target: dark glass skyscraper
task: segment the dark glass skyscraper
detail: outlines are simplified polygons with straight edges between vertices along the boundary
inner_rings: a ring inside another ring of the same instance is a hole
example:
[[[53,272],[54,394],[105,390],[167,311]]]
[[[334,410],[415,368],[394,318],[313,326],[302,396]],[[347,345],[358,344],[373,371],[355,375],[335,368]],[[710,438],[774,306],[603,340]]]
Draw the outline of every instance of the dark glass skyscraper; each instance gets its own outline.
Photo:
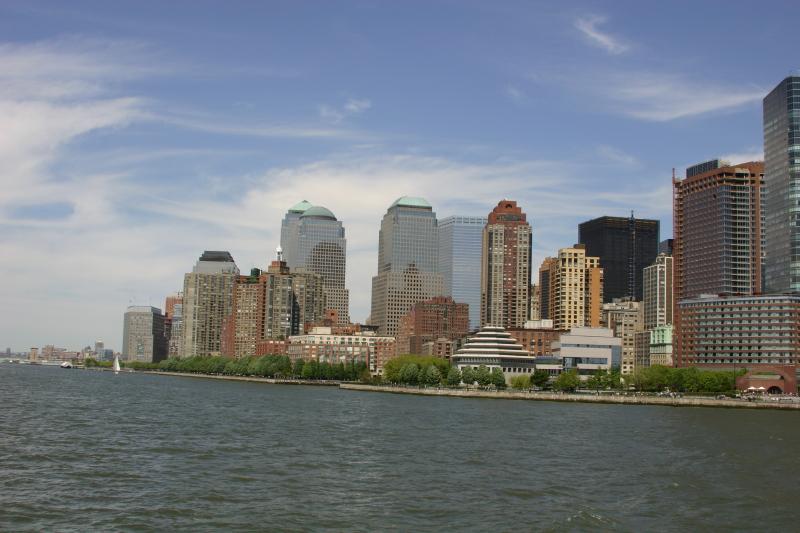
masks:
[[[630,218],[605,216],[579,224],[579,243],[586,245],[586,255],[600,258],[600,267],[604,270],[603,300],[606,304],[616,298],[631,297],[638,301],[642,300],[643,293],[642,270],[653,263],[658,253],[660,225],[658,220],[636,219],[632,214]]]
[[[763,103],[764,150],[765,158],[764,176],[765,190],[765,245],[766,253],[764,273],[765,291],[770,293],[791,292],[800,292],[800,76],[794,75],[786,78],[765,97]]]
[[[452,297],[455,302],[469,304],[469,328],[476,331],[480,326],[481,276],[481,259],[483,231],[487,221],[487,217],[450,216],[439,221],[439,271],[444,278],[445,295]]]

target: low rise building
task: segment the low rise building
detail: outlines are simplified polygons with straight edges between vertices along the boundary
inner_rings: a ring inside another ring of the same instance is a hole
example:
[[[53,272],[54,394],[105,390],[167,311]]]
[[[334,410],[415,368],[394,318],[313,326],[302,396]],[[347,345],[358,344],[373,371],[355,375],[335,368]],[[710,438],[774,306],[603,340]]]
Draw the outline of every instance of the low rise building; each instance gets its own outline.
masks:
[[[528,351],[531,356],[538,357],[547,357],[552,354],[551,349],[552,343],[558,340],[560,336],[565,330],[554,329],[552,320],[548,319],[527,321],[523,328],[509,328],[508,333]]]
[[[467,367],[475,369],[482,365],[490,369],[499,368],[505,375],[506,380],[509,384],[513,377],[520,375],[530,375],[535,369],[535,359],[502,327],[487,326],[478,331],[475,335],[468,338],[466,342],[451,358],[451,364],[462,370]]]
[[[649,331],[649,362],[650,366],[658,365],[665,366],[673,366],[673,324],[655,327]]]
[[[608,328],[598,328],[576,327],[561,335],[559,341],[554,342],[552,349],[553,357],[561,360],[565,371],[576,369],[582,380],[586,380],[591,375],[601,370],[611,371],[621,369],[622,339],[615,337],[613,331]]]
[[[301,359],[306,361],[313,360],[335,364],[340,362],[347,364],[351,362],[367,364],[373,374],[382,374],[384,363],[395,356],[395,337],[379,336],[370,331],[350,335],[334,334],[331,327],[314,327],[308,334],[293,336],[288,339],[286,351],[292,362]]]

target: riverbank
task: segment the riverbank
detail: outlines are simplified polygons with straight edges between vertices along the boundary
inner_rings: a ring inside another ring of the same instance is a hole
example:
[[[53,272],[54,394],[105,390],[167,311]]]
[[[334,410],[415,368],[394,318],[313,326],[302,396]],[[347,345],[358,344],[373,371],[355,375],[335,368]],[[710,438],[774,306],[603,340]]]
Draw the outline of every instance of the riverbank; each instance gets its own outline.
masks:
[[[656,405],[678,407],[704,407],[800,410],[800,403],[765,400],[749,401],[738,399],[721,399],[698,397],[670,397],[619,395],[603,394],[599,395],[591,394],[514,391],[491,391],[471,389],[453,389],[419,388],[342,383],[339,388],[346,390],[432,396],[442,396],[462,398],[480,398],[592,403],[642,405]]]

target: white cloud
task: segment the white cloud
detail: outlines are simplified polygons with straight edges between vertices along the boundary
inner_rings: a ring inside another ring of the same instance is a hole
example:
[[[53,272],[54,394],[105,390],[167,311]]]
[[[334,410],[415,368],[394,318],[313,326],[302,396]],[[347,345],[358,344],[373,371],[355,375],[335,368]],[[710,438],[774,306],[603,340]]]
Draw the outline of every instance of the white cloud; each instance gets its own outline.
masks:
[[[523,102],[526,98],[525,93],[518,87],[514,85],[507,85],[504,91],[505,95],[515,103],[519,103]]]
[[[763,149],[751,147],[747,149],[739,152],[732,152],[721,155],[719,159],[723,160],[735,165],[736,164],[744,163],[754,161],[764,161],[764,156]]]
[[[371,101],[367,99],[359,99],[349,98],[342,106],[336,107],[324,104],[318,106],[319,115],[322,120],[334,124],[338,124],[352,116],[361,114],[372,107]]]
[[[597,27],[607,21],[607,16],[589,15],[576,19],[575,26],[584,36],[590,44],[603,49],[610,54],[617,55],[621,54],[629,50],[629,46],[616,37],[602,31]]]
[[[627,166],[636,166],[639,162],[637,158],[617,148],[607,145],[599,145],[596,151],[598,155],[614,163],[615,163]]]

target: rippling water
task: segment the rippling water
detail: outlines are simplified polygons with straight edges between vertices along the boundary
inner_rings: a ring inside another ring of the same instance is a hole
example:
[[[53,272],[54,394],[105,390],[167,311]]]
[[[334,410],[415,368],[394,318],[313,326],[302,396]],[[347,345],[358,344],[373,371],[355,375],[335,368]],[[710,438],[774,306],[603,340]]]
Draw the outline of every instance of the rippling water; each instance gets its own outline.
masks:
[[[1,364],[0,369],[0,531],[292,530],[423,531],[600,530],[665,531],[793,529],[800,472],[800,414],[791,412],[601,405],[424,397],[344,391],[326,387],[286,386]]]

